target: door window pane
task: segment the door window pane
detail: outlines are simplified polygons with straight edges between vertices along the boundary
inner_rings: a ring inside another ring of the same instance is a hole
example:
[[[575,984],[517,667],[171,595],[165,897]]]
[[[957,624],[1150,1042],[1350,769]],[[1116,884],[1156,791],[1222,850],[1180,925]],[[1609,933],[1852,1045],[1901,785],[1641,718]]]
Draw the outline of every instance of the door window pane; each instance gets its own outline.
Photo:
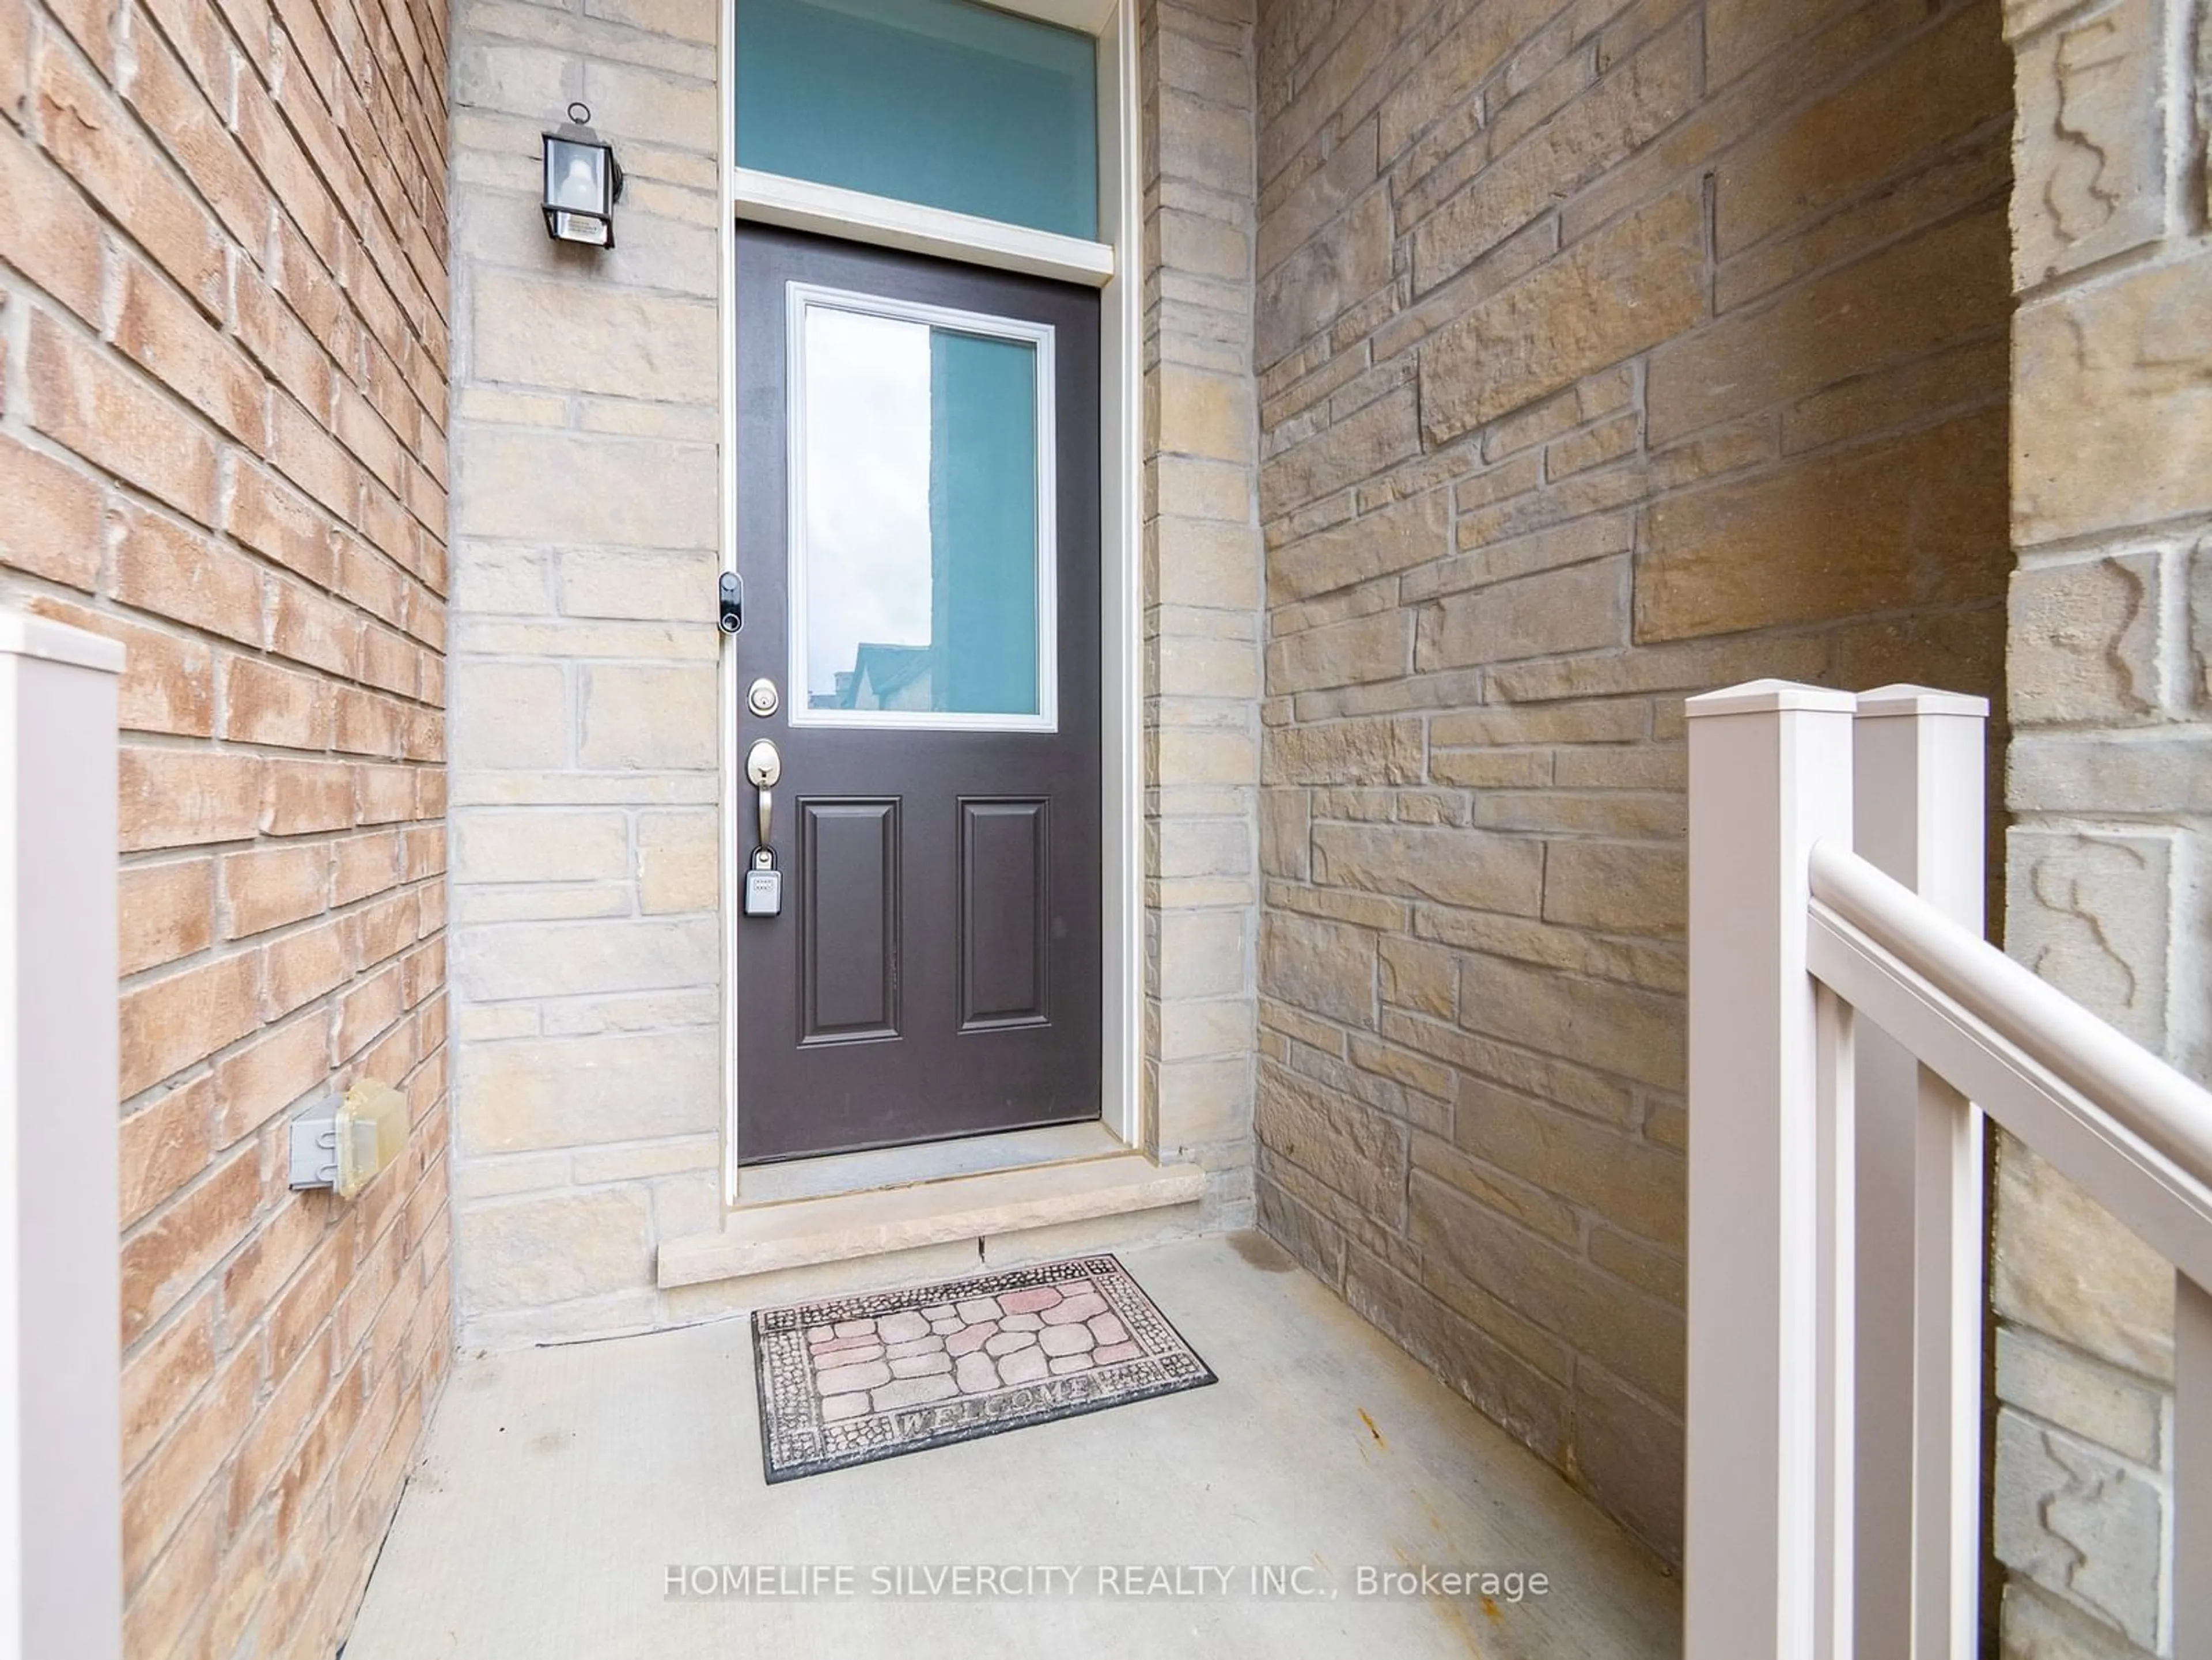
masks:
[[[1085,239],[1098,237],[1095,40],[1088,35],[959,0],[738,0],[736,10],[736,161],[743,167]]]
[[[1050,331],[1033,325],[793,287],[793,324],[792,685],[804,690],[800,723],[1053,730],[1053,562],[1048,503]]]

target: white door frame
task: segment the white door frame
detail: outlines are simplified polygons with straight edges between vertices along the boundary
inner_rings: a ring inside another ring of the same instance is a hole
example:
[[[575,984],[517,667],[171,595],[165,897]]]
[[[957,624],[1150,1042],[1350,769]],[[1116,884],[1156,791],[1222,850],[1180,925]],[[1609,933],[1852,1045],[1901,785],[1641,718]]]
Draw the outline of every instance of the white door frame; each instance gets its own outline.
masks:
[[[734,152],[734,5],[724,3],[720,30],[720,155],[729,211],[720,247],[721,569],[735,569],[737,521],[734,223],[742,220],[817,231],[867,243],[1095,286],[1101,293],[1101,514],[1103,974],[1102,1123],[1125,1146],[1140,1148],[1147,1139],[1142,1115],[1142,455],[1140,90],[1134,0],[992,0],[997,7],[1097,36],[1100,241],[1091,242],[736,167]],[[726,639],[720,662],[720,912],[722,937],[723,1173],[725,1205],[738,1204],[738,938],[744,778],[735,759],[741,721],[735,654]]]

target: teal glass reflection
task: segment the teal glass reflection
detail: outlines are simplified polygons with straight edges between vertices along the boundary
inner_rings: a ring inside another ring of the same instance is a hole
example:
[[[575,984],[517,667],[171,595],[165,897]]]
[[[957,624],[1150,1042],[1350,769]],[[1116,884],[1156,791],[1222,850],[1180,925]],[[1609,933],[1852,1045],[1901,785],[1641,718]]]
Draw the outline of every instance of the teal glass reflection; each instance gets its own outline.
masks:
[[[795,589],[803,613],[805,693],[808,709],[1036,718],[1041,709],[1038,513],[1037,347],[1031,342],[979,336],[916,321],[811,305],[804,313],[799,373],[803,378],[804,532]]]
[[[1085,239],[1097,238],[1096,41],[1089,35],[958,0],[736,0],[736,161],[742,167]]]

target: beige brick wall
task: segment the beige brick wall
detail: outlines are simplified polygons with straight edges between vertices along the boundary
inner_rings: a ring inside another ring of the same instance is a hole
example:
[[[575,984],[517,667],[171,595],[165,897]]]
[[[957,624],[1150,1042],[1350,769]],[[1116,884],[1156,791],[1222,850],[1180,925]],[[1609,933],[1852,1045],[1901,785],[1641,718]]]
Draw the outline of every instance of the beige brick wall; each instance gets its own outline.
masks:
[[[1267,585],[1258,1198],[1262,1221],[1363,1311],[1664,1554],[1679,1551],[1683,1347],[1683,696],[1761,674],[1862,688],[1904,678],[1996,694],[2004,642],[2009,70],[1993,0],[1285,0],[1260,24],[1256,332]]]
[[[454,18],[453,897],[458,1279],[462,1341],[497,1344],[639,1329],[726,1314],[738,1292],[714,1285],[659,1292],[653,1268],[659,1243],[719,1225],[723,1101],[717,842],[720,765],[713,593],[719,562],[718,239],[726,234],[717,172],[716,0],[552,6],[465,0]],[[1145,1064],[1146,1145],[1212,1171],[1208,1223],[1249,1218],[1256,877],[1260,567],[1250,362],[1252,198],[1250,20],[1237,5],[1162,6],[1143,15],[1145,465]],[[602,258],[550,244],[536,212],[538,132],[573,98],[586,100],[629,173],[616,251]]]
[[[2202,388],[2212,338],[2212,244],[2207,241],[2204,107],[2212,89],[2202,7],[2175,0],[2073,5],[2008,0],[2005,16],[2018,66],[2012,504],[2017,557],[2010,593],[2009,950],[2066,991],[2201,1080],[2212,1078],[2212,955],[2203,871],[2212,818],[2212,419]],[[1997,1314],[1995,1543],[2009,1572],[2002,1601],[2007,1656],[2169,1654],[2172,1285],[2167,1265],[2016,1142],[1999,1146],[1993,1298]]]
[[[138,1660],[184,1653],[328,1656],[349,1616],[449,1357],[444,964],[445,51],[441,9],[392,0],[0,2],[0,599],[122,640],[121,1061],[126,1651]],[[355,1204],[286,1189],[286,1121],[293,1108],[362,1077],[403,1087],[416,1123],[404,1157]]]

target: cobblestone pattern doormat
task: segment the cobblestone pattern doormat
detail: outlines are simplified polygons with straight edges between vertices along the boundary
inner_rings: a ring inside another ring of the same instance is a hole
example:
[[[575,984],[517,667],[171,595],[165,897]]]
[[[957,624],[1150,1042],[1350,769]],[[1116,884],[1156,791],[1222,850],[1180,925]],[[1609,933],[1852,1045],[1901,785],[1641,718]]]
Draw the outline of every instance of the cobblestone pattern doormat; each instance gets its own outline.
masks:
[[[1211,1384],[1217,1378],[1112,1255],[1098,1255],[1035,1264],[902,1290],[837,1298],[755,1312],[752,1320],[765,1480],[775,1483]]]

